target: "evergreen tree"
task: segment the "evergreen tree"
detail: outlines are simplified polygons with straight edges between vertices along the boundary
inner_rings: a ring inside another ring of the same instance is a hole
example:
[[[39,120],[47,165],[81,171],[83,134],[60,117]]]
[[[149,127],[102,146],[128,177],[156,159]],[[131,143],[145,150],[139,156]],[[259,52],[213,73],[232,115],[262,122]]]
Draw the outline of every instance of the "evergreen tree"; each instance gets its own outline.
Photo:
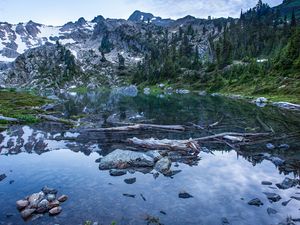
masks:
[[[296,27],[297,24],[295,15],[295,11],[293,8],[291,19],[291,27]]]

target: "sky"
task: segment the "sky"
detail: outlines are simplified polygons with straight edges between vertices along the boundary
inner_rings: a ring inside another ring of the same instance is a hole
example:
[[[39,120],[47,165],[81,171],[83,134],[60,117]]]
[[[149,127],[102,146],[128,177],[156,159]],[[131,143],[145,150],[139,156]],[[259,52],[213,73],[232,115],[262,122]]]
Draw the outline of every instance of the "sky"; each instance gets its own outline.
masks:
[[[238,17],[241,9],[247,9],[255,6],[258,0],[0,0],[0,22],[7,22],[15,24],[21,22],[26,22],[30,20],[40,23],[50,25],[62,25],[70,21],[76,21],[78,18],[83,17],[88,20],[92,20],[95,16],[100,15],[104,16],[106,18],[121,18],[126,19],[136,10],[153,13],[156,16],[160,16],[164,18],[170,18],[174,19],[183,17],[187,15],[191,15],[200,18],[207,18],[209,15],[215,18],[220,17]],[[283,0],[262,0],[272,6],[280,4]]]

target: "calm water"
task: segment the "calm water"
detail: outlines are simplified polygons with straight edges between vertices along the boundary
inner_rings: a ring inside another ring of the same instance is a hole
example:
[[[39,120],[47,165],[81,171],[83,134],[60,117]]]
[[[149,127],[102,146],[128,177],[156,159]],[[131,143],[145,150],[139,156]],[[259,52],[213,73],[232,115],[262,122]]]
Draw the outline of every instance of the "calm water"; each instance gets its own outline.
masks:
[[[300,201],[293,200],[286,206],[282,206],[281,202],[289,200],[291,196],[300,196],[299,186],[286,190],[274,189],[276,183],[281,183],[285,177],[299,178],[300,158],[300,137],[294,133],[300,132],[300,114],[271,107],[260,108],[244,101],[227,99],[221,97],[201,96],[191,94],[185,95],[170,95],[158,96],[148,95],[126,96],[113,92],[91,92],[86,94],[66,94],[61,96],[62,102],[56,107],[57,115],[73,119],[79,119],[83,124],[81,128],[73,129],[54,123],[45,123],[28,126],[14,126],[0,135],[0,174],[5,173],[8,177],[0,182],[0,224],[83,224],[88,220],[105,225],[115,221],[119,224],[147,224],[146,218],[150,216],[158,218],[161,224],[184,225],[182,224],[211,225],[225,224],[224,218],[235,225],[277,224],[289,217],[300,218]],[[187,132],[143,131],[113,133],[86,132],[85,127],[104,127],[117,122],[139,122],[159,124],[177,124],[188,125],[192,123],[204,126],[221,120],[221,123],[210,131],[216,133],[228,131],[245,132],[264,132],[273,129],[277,138],[285,134],[294,134],[292,137],[268,141],[276,146],[283,144],[289,144],[289,150],[278,149],[268,151],[264,142],[235,151],[226,146],[216,144],[204,145],[215,153],[214,154],[200,153],[200,158],[189,161],[172,162],[172,170],[181,171],[172,177],[161,176],[154,178],[153,173],[143,173],[137,172],[119,177],[111,177],[108,171],[100,171],[95,160],[118,148],[126,149],[130,148],[124,142],[128,137],[183,139],[207,135],[206,131],[192,130]],[[62,205],[64,211],[58,216],[50,218],[47,214],[33,221],[24,222],[15,207],[15,202],[30,194],[37,192],[45,185],[58,189],[60,194],[68,194],[69,200]],[[275,204],[269,202],[263,192],[277,193],[283,198]],[[254,198],[260,198],[264,204],[261,208],[246,204]],[[189,199],[181,199],[177,196],[183,190],[194,196]],[[136,184],[127,184],[123,181],[127,178],[136,178]],[[268,215],[267,210],[270,207],[279,211],[274,215]],[[275,158],[286,162],[279,166],[271,160]],[[260,185],[262,181],[270,181],[274,184],[270,186]],[[134,194],[135,198],[127,198],[122,194]]]

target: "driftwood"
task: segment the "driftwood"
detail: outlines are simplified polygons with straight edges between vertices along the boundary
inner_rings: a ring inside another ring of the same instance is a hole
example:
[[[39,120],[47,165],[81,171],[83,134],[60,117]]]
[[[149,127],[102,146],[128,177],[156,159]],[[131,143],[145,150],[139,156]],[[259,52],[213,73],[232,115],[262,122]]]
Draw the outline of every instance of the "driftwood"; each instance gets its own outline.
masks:
[[[229,143],[225,141],[228,140],[234,143],[245,143],[247,140],[247,138],[251,138],[262,137],[270,136],[270,133],[241,133],[227,132],[229,133],[224,133],[198,138],[186,140],[173,140],[165,139],[161,140],[152,138],[150,139],[144,139],[132,138],[128,139],[128,142],[136,146],[144,148],[153,149],[158,149],[177,150],[190,151],[199,152],[201,149],[198,143],[212,141],[219,140],[219,143],[224,143],[228,145],[234,147]]]
[[[40,117],[41,119],[53,122],[61,123],[74,126],[78,124],[77,123],[76,121],[59,118],[51,115],[39,115],[39,119]]]
[[[7,117],[0,115],[0,121],[13,122],[19,122],[19,120],[14,118]]]
[[[104,131],[111,132],[116,132],[121,131],[119,132],[126,131],[136,130],[149,129],[158,129],[176,131],[184,131],[185,129],[186,128],[180,125],[164,125],[146,124],[133,124],[131,125],[115,127],[104,128],[90,129],[85,130],[88,132],[106,132]]]

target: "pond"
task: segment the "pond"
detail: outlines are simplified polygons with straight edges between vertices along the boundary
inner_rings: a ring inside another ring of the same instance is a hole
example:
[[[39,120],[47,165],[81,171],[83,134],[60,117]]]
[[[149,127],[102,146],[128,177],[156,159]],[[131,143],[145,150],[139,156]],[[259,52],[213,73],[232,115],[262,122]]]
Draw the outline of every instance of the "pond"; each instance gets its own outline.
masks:
[[[231,99],[219,96],[200,96],[196,94],[175,94],[153,95],[125,93],[119,90],[111,91],[91,91],[87,93],[66,93],[61,95],[58,104],[54,106],[53,115],[79,121],[82,126],[75,128],[53,122],[47,122],[26,126],[12,126],[0,134],[0,174],[5,174],[6,178],[0,181],[0,224],[90,224],[85,221],[97,222],[104,225],[115,224],[168,224],[172,225],[193,224],[200,225],[237,224],[278,224],[290,217],[295,221],[300,218],[300,184],[282,190],[276,186],[286,178],[295,179],[298,183],[300,164],[300,113],[269,106],[262,108],[243,100]],[[212,152],[201,152],[197,157],[185,158],[172,157],[171,175],[158,174],[153,168],[145,170],[130,170],[123,176],[111,176],[108,170],[99,170],[99,159],[118,149],[129,150],[135,149],[125,141],[129,138],[137,137],[141,139],[150,138],[181,140],[205,136],[223,132],[274,132],[271,139],[233,149],[227,145],[218,142],[201,144]],[[16,201],[41,190],[45,185],[57,189],[59,193],[68,195],[68,200],[62,204],[63,211],[55,217],[46,214],[24,221],[16,207]],[[99,132],[90,130],[113,125],[139,123],[169,125],[200,126],[206,128],[213,124],[210,129],[189,129],[185,131],[147,130],[137,130],[118,132]],[[277,194],[281,197],[279,201],[270,201],[265,192]],[[256,197],[264,204],[259,207],[247,203]],[[188,193],[190,198],[180,198],[180,193]],[[262,185],[263,180],[273,184]],[[291,199],[287,204],[281,204]]]

